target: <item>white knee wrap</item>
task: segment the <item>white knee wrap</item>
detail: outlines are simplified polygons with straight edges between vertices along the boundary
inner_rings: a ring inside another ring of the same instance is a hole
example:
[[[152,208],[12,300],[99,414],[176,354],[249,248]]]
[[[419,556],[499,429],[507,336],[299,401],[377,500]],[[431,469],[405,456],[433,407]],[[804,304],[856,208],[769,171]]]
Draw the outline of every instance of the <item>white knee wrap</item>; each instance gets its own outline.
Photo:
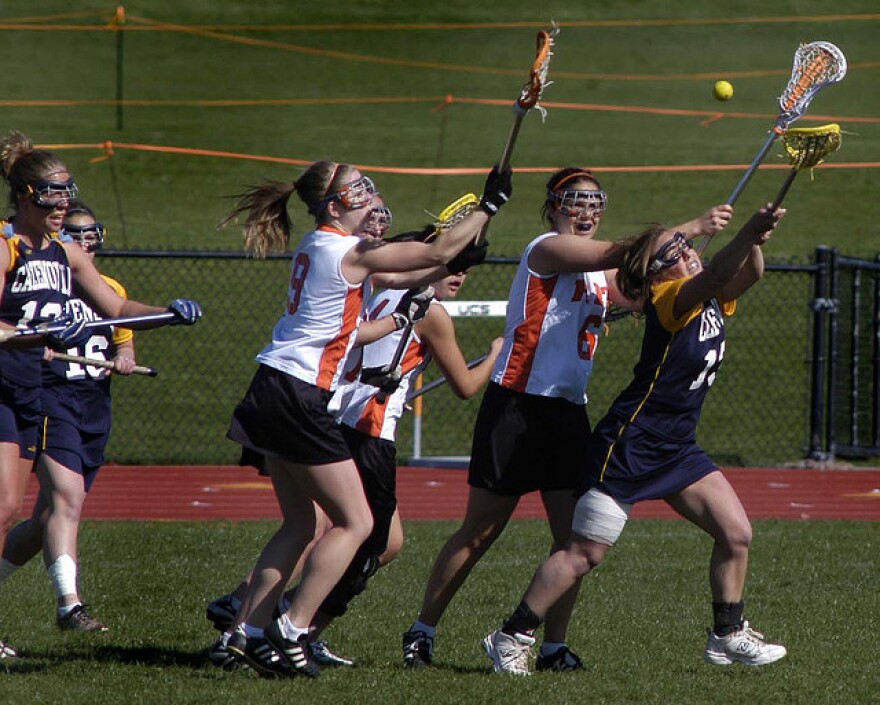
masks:
[[[48,567],[49,576],[54,588],[57,599],[68,595],[75,595],[77,592],[76,584],[77,578],[77,566],[73,558],[66,554],[62,554],[57,558],[55,562]]]
[[[621,534],[628,518],[632,505],[617,500],[596,488],[593,488],[579,498],[576,506],[572,524],[572,530],[579,535],[596,542],[610,546],[614,545]]]

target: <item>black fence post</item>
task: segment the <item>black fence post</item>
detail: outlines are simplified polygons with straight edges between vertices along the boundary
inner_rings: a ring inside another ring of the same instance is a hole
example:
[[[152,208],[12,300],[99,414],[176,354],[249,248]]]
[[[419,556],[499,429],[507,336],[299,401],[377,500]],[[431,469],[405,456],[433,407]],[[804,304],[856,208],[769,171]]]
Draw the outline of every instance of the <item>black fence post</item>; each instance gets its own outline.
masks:
[[[830,302],[828,291],[831,250],[828,246],[818,246],[815,253],[814,295],[810,305],[813,312],[813,336],[811,370],[810,442],[807,457],[812,460],[823,460],[829,457],[825,446],[825,417],[828,400],[826,380],[827,364],[826,354],[828,343],[826,316]]]

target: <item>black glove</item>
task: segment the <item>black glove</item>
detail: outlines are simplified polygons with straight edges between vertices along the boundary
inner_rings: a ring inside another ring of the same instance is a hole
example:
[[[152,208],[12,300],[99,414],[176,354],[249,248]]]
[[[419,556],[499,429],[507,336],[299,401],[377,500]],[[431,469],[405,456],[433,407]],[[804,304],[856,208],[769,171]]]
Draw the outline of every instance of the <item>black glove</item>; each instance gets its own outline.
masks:
[[[391,314],[394,318],[397,330],[404,328],[407,324],[414,324],[423,319],[427,312],[434,295],[434,288],[429,286],[425,288],[417,287],[409,289],[401,298],[394,312]]]
[[[503,171],[499,171],[498,165],[495,165],[489,174],[486,180],[483,194],[479,203],[479,207],[491,217],[495,215],[499,210],[509,199],[512,193],[512,185],[511,178],[512,172],[509,166]]]
[[[471,242],[450,261],[446,266],[450,274],[460,274],[477,265],[482,264],[486,257],[488,249],[488,242],[484,241],[479,244]]]
[[[370,368],[363,368],[360,375],[360,379],[361,383],[376,387],[380,390],[377,396],[377,400],[380,404],[384,403],[386,399],[398,389],[402,378],[402,370],[399,365],[392,371],[389,363],[382,366]]]
[[[191,325],[195,324],[202,315],[201,309],[198,303],[192,300],[186,299],[175,299],[168,307],[168,311],[174,313],[176,317],[169,325],[176,325],[180,324]]]
[[[82,345],[88,341],[91,336],[91,331],[86,328],[86,320],[82,318],[76,318],[72,313],[68,313],[49,321],[52,326],[64,326],[62,330],[46,334],[46,342],[48,346],[56,350],[62,351]]]

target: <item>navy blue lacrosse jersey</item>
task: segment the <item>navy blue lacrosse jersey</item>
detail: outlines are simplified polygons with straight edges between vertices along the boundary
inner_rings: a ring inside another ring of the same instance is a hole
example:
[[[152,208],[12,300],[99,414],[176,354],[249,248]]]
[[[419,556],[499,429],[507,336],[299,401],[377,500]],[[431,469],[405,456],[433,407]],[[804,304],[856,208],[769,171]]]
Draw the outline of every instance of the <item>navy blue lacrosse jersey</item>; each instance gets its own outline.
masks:
[[[633,381],[618,396],[590,438],[588,466],[579,489],[583,492],[596,485],[621,501],[630,503],[669,496],[718,468],[695,441],[696,427],[706,395],[715,378],[724,355],[725,335],[723,316],[735,312],[735,301],[721,305],[713,298],[675,320],[673,313],[674,301],[685,279],[656,284],[646,308],[646,325],[639,362],[635,365]]]
[[[55,234],[50,237],[47,246],[40,250],[33,250],[17,235],[13,234],[9,223],[0,223],[4,237],[1,244],[8,248],[10,261],[9,268],[6,273],[0,306],[0,320],[15,326],[35,322],[41,322],[61,315],[72,292],[72,273],[66,252]],[[0,369],[4,378],[15,384],[31,387],[39,387],[42,353],[42,346],[24,349],[0,349]]]
[[[643,428],[666,440],[683,442],[693,440],[704,400],[721,364],[725,349],[725,335],[723,315],[731,315],[735,309],[735,302],[726,303],[723,307],[713,298],[676,320],[673,316],[674,301],[680,288],[687,278],[655,284],[646,309],[646,325],[639,362],[635,366],[633,380],[613,403],[609,412],[619,419]]]

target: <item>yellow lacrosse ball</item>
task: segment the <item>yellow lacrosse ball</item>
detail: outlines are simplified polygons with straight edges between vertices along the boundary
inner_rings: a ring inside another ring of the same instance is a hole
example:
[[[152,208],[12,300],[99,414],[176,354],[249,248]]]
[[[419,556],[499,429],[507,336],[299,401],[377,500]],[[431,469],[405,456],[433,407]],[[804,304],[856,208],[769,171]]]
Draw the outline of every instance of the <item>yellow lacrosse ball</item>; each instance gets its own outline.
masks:
[[[730,82],[723,80],[719,80],[714,84],[713,91],[714,98],[720,101],[727,101],[733,97],[734,91],[732,84]]]

